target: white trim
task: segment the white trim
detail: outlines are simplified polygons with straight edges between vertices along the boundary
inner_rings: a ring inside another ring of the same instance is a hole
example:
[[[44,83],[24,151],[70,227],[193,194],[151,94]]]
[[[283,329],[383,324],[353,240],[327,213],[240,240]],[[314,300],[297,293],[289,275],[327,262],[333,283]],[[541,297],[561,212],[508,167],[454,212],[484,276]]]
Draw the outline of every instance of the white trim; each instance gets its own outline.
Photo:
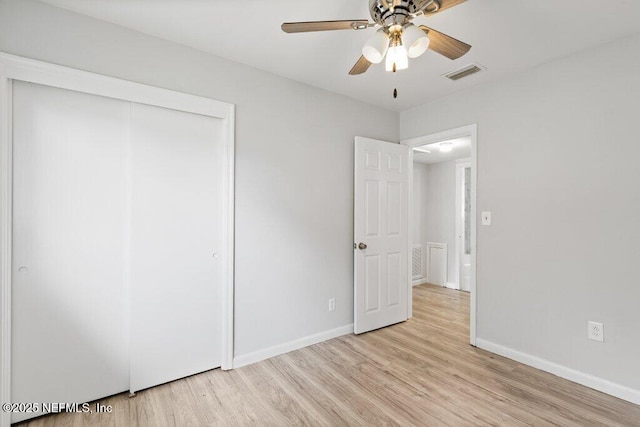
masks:
[[[471,148],[472,152],[471,163],[471,243],[471,273],[470,296],[470,344],[475,346],[477,334],[477,242],[477,172],[478,168],[477,157],[478,144],[477,135],[477,125],[474,124],[468,127],[471,134]]]
[[[131,136],[131,126],[126,126],[125,154],[124,171],[125,169],[124,180],[125,196],[123,218],[124,227],[123,264],[124,300],[125,315],[124,317],[125,337],[129,349],[128,354],[127,366],[129,370],[129,387],[131,382],[131,366],[132,330],[131,326],[133,314],[131,299],[132,299],[132,254],[133,250],[132,246],[133,194],[133,146]],[[131,124],[131,117],[133,106],[129,103],[126,113],[126,122]],[[131,389],[128,393],[132,393]]]
[[[460,290],[460,286],[458,284],[450,282],[447,282],[445,285],[446,288],[456,290]]]
[[[0,52],[0,61],[3,65],[3,78],[13,79],[112,98],[187,112],[224,119],[228,117],[233,105],[228,103],[148,85],[128,81],[75,69],[47,63]]]
[[[237,356],[233,359],[233,367],[237,368],[259,362],[270,358],[306,347],[315,344],[344,335],[351,334],[354,332],[354,325],[350,324],[344,326],[305,337],[243,355]]]
[[[7,54],[0,52],[0,263],[0,304],[2,324],[0,328],[0,402],[10,402],[11,308],[11,235],[12,219],[11,194],[12,188],[11,151],[12,147],[11,116],[12,109],[11,88],[13,80],[22,81],[160,107],[222,119],[225,132],[224,150],[225,156],[224,174],[225,178],[224,221],[226,233],[224,237],[225,254],[221,257],[224,279],[222,292],[223,310],[221,337],[222,352],[221,369],[231,369],[233,364],[234,270],[234,193],[235,135],[235,108],[233,104],[123,80]],[[0,426],[10,424],[10,414],[0,411]]]
[[[12,248],[12,146],[10,142],[12,135],[12,81],[2,77],[4,72],[4,64],[0,61],[0,317],[1,322],[0,329],[0,403],[11,403],[10,397],[11,387],[10,377],[11,371],[11,353],[10,349],[11,337],[11,306]],[[0,411],[0,426],[10,426],[11,416],[10,412]]]
[[[427,284],[429,283],[427,279],[425,278],[423,278],[412,282],[412,285],[413,287],[422,285]]]
[[[477,305],[476,274],[477,250],[476,251],[477,206],[477,124],[469,125],[432,134],[402,141],[401,143],[410,147],[414,147],[467,136],[471,138],[471,155],[472,179],[471,192],[471,214],[472,218],[471,225],[471,268],[470,301],[470,344],[476,346]],[[412,301],[409,297],[409,312],[411,312],[412,306]],[[410,205],[412,202],[412,192],[409,192]],[[410,181],[412,182],[414,176],[410,174]],[[412,285],[409,281],[409,289],[411,292]]]
[[[496,344],[477,337],[476,343],[477,347],[482,349],[505,357],[568,380],[616,397],[635,404],[640,405],[640,390],[636,390],[587,373],[581,372],[553,362],[497,344]]]
[[[407,319],[411,319],[413,316],[412,301],[413,295],[412,288],[411,284],[413,280],[412,269],[412,251],[413,244],[411,236],[410,234],[408,237],[408,247],[409,245],[408,254],[411,256],[407,256],[409,260],[408,265],[408,276],[410,285],[407,294]],[[412,229],[411,224],[411,220],[413,209],[413,154],[413,150],[409,149],[408,166],[408,198],[409,226],[409,235]],[[424,253],[426,249],[426,244],[423,249],[423,263],[425,262]],[[425,275],[425,271],[423,271],[423,275]],[[425,263],[423,267],[427,264]]]
[[[224,119],[226,132],[226,143],[224,147],[224,180],[223,184],[226,194],[225,211],[223,217],[224,229],[225,257],[221,260],[223,266],[224,285],[222,291],[222,321],[221,326],[223,343],[222,347],[221,370],[229,370],[233,368],[234,343],[234,288],[235,266],[235,142],[235,105],[229,104],[228,116]]]

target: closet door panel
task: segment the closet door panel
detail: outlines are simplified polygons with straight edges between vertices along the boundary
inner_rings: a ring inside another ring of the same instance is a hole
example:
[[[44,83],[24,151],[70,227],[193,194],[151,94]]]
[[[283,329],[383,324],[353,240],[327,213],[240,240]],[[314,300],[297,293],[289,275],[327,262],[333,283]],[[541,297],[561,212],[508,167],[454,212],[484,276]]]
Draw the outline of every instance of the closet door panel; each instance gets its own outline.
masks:
[[[131,104],[131,167],[132,173],[131,226],[131,287],[132,291],[131,390],[135,391],[221,366],[220,268],[214,253],[221,250],[222,202],[222,124],[219,119],[139,104]]]
[[[124,282],[125,215],[126,193],[124,164],[129,103],[51,87],[15,81],[13,88],[13,242],[12,325],[12,402],[85,402],[127,390],[129,383],[129,362],[127,320],[127,297]],[[39,414],[15,414],[13,422]]]

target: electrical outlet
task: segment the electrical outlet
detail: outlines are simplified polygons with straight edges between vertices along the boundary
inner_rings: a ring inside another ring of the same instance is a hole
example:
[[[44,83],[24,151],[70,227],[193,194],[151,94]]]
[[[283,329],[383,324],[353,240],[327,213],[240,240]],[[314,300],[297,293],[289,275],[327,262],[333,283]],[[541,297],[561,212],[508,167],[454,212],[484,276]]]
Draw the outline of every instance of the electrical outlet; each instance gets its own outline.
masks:
[[[588,338],[595,341],[604,342],[604,328],[602,323],[590,321],[588,323]]]
[[[336,306],[336,303],[335,298],[331,298],[330,300],[329,298],[329,310],[330,312],[335,310]]]

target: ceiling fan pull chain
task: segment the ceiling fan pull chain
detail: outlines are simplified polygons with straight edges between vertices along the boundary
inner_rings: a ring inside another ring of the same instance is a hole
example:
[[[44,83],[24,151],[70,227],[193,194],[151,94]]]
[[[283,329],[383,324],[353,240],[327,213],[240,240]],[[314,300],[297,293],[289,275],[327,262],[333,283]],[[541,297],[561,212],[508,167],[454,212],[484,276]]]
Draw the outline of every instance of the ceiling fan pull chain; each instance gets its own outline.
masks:
[[[393,76],[394,81],[396,79],[395,74],[397,70],[397,67],[395,61],[393,64]],[[397,88],[394,88],[393,93],[393,98],[397,100],[398,94]]]

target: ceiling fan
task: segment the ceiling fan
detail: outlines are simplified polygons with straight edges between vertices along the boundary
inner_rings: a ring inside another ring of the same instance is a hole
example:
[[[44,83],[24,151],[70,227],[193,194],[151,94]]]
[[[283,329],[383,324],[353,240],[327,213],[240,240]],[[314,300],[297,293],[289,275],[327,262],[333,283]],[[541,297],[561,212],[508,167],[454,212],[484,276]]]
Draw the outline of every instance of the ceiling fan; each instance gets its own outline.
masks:
[[[421,15],[432,15],[462,3],[467,0],[369,0],[370,13],[374,23],[366,19],[362,20],[348,20],[282,23],[282,30],[287,33],[292,33],[335,30],[362,30],[377,26],[381,27],[366,43],[362,50],[362,55],[350,71],[349,75],[357,75],[366,72],[372,64],[382,62],[386,55],[386,70],[395,72],[398,70],[408,68],[408,59],[420,57],[428,48],[453,60],[459,58],[470,50],[471,46],[454,38],[423,25],[418,27],[411,23],[414,18]]]

